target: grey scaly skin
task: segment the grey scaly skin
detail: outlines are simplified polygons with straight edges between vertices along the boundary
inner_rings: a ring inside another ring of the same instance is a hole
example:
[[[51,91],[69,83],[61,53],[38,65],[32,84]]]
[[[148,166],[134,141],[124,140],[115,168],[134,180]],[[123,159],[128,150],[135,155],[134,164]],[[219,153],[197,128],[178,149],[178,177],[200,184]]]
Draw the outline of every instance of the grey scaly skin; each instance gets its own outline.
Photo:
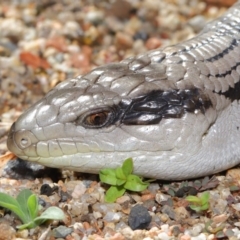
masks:
[[[21,158],[51,167],[64,168],[82,172],[98,173],[100,169],[108,167],[115,168],[121,165],[126,158],[132,157],[134,161],[134,172],[142,176],[160,179],[185,179],[208,175],[230,168],[240,162],[240,51],[240,3],[238,2],[220,18],[208,24],[199,35],[187,41],[162,49],[154,50],[138,56],[126,59],[119,63],[109,64],[95,69],[89,73],[80,77],[62,82],[24,113],[13,125],[10,131],[7,144],[9,149]]]

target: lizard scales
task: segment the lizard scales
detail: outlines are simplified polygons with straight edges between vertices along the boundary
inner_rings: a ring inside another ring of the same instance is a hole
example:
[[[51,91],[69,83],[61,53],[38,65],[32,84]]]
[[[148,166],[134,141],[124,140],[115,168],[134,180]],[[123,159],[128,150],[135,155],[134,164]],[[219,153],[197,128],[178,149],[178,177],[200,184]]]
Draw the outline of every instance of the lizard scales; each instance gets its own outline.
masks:
[[[202,32],[193,38],[173,46],[155,50],[115,63],[96,68],[87,74],[60,83],[42,99],[25,112],[13,125],[10,131],[7,144],[9,149],[21,158],[52,167],[71,169],[83,172],[98,173],[100,169],[107,167],[114,168],[121,165],[125,158],[132,157],[134,161],[134,172],[142,176],[163,179],[187,179],[212,174],[229,168],[240,163],[240,62],[240,2],[238,2],[221,17],[206,25]]]

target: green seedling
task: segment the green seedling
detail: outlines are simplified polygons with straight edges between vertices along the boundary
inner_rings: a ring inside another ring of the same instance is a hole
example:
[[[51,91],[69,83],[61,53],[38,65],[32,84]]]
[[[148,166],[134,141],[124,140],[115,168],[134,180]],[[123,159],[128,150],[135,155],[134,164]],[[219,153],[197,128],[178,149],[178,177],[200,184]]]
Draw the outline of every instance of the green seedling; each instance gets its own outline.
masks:
[[[191,196],[191,195],[186,197],[186,200],[190,203],[190,207],[191,209],[197,211],[195,212],[199,212],[204,211],[209,209],[209,200],[210,196],[209,192],[203,192],[200,197],[195,196]]]
[[[105,201],[108,202],[113,202],[118,198],[122,196],[125,192],[127,190],[138,192],[140,192],[146,189],[149,185],[152,180],[148,181],[143,181],[141,180],[143,179],[136,175],[132,174],[133,170],[133,161],[130,157],[123,162],[123,163],[122,167],[119,167],[115,169],[107,168],[101,170],[99,174],[101,182],[111,185],[111,186],[107,191],[105,197]]]
[[[63,220],[65,216],[63,212],[60,208],[56,207],[51,207],[47,208],[39,217],[38,214],[39,210],[41,206],[39,205],[38,204],[38,200],[37,196],[27,189],[25,189],[20,192],[16,198],[16,199],[7,194],[3,193],[0,193],[0,206],[8,209],[17,215],[19,218],[23,223],[23,224],[16,227],[19,229],[34,228],[48,220]]]

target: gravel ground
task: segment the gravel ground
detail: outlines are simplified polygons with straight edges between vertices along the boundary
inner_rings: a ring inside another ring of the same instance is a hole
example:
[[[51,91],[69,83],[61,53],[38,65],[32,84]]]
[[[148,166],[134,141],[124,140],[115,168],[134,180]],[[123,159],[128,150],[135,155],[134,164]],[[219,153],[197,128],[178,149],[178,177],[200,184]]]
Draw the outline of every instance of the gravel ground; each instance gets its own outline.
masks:
[[[129,56],[144,52],[148,50],[173,44],[193,36],[202,29],[206,22],[222,14],[234,1],[167,0],[102,1],[92,0],[79,1],[61,0],[45,0],[41,1],[25,0],[12,0],[10,1],[0,1],[0,125],[0,158],[1,170],[8,161],[15,158],[11,153],[7,152],[6,144],[7,132],[10,126],[25,109],[39,99],[58,83],[64,80],[87,72],[97,66],[115,61],[119,61]],[[4,209],[0,209],[0,240],[15,239],[68,239],[105,239],[114,240],[133,239],[158,240],[177,239],[182,240],[229,239],[233,240],[240,239],[240,187],[240,170],[236,168],[224,173],[196,180],[180,182],[166,182],[158,181],[151,184],[148,189],[139,194],[128,192],[114,203],[110,204],[104,203],[104,194],[107,188],[99,182],[98,176],[94,175],[74,173],[69,171],[39,170],[34,173],[30,170],[20,169],[24,174],[14,176],[19,179],[4,178],[5,171],[1,171],[0,186],[0,191],[16,196],[21,189],[28,188],[39,196],[40,202],[44,209],[50,206],[59,206],[66,214],[66,220],[43,225],[34,229],[20,231],[15,228],[20,222],[14,215]],[[200,195],[205,191],[209,191],[210,197],[208,210],[197,213],[191,209],[185,199],[186,195]]]

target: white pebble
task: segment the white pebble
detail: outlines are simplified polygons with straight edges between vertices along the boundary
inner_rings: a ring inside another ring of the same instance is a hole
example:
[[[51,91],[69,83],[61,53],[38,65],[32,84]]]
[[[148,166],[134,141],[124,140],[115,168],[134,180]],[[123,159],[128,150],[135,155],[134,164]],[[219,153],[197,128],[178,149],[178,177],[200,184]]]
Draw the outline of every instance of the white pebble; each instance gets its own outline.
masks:
[[[201,234],[195,237],[191,237],[191,240],[207,240],[207,238],[205,234],[203,233],[201,233]]]
[[[155,197],[155,200],[160,204],[163,202],[168,200],[169,198],[169,196],[165,194],[161,193],[157,193]]]
[[[232,204],[232,206],[235,210],[240,211],[240,203],[235,203],[237,204]]]
[[[119,222],[120,218],[121,220],[122,215],[121,213],[107,212],[108,213],[104,216],[103,220],[104,220],[108,222]]]
[[[129,227],[127,227],[123,229],[122,230],[121,232],[123,236],[127,239],[133,239],[134,235],[134,231]]]
[[[86,191],[86,186],[81,182],[79,182],[75,187],[73,192],[72,195],[73,198],[80,198]]]
[[[163,232],[162,232],[158,234],[158,238],[162,240],[166,240],[170,239],[167,233]]]

